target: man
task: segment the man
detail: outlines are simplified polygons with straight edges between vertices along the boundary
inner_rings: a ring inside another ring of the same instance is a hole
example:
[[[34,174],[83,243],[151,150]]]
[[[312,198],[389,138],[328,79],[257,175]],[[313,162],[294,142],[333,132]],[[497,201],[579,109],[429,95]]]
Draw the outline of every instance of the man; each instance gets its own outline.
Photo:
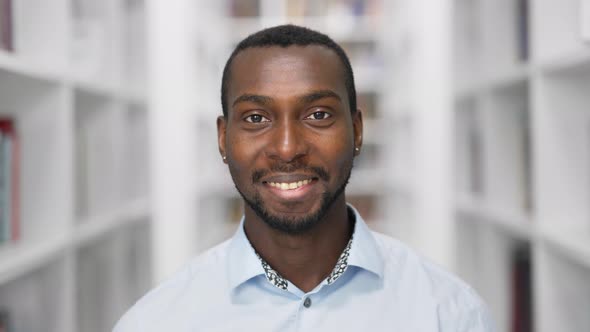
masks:
[[[232,53],[224,70],[221,96],[223,115],[217,120],[219,151],[230,172],[236,187],[246,203],[243,220],[233,238],[198,257],[179,273],[139,301],[121,320],[115,328],[115,332],[188,331],[437,331],[458,332],[492,331],[490,320],[480,299],[467,285],[422,258],[396,240],[370,231],[360,215],[345,199],[345,188],[351,173],[354,158],[360,153],[362,144],[362,112],[356,108],[356,94],[351,66],[343,50],[326,35],[301,27],[286,25],[263,30],[243,40]]]

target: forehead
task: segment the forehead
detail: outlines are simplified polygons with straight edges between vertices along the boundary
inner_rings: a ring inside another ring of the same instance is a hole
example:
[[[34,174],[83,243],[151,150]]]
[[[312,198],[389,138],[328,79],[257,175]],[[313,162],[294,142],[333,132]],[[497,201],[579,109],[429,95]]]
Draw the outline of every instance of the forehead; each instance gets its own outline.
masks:
[[[329,89],[339,94],[342,100],[348,100],[344,79],[344,72],[342,62],[333,50],[319,45],[307,45],[309,46],[266,47],[249,48],[239,53],[234,59],[231,66],[231,74],[229,78],[228,97],[230,105],[236,97],[244,93],[254,93],[279,98],[305,94],[312,90]]]

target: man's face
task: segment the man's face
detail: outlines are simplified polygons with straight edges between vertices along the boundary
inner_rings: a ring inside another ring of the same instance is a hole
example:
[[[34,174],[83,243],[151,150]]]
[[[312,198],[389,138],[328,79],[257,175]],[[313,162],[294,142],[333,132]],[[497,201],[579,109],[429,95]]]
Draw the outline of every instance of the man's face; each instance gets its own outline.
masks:
[[[341,61],[333,51],[325,47],[312,45],[308,46],[253,48],[242,51],[233,60],[227,96],[228,116],[218,120],[219,149],[226,158],[230,172],[236,187],[252,210],[273,228],[292,234],[302,233],[310,229],[319,222],[336,199],[341,198],[351,171],[356,147],[361,147],[362,121],[360,111],[351,115]]]

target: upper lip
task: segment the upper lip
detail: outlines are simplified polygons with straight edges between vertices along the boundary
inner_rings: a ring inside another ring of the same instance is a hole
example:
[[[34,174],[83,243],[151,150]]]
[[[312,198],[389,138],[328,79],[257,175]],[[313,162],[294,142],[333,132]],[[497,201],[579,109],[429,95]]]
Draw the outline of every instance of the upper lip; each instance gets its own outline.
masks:
[[[307,180],[316,179],[317,177],[316,175],[310,174],[298,174],[292,173],[294,174],[278,174],[270,176],[265,177],[262,181],[264,183],[268,183],[272,182],[277,183],[290,183],[302,181]]]

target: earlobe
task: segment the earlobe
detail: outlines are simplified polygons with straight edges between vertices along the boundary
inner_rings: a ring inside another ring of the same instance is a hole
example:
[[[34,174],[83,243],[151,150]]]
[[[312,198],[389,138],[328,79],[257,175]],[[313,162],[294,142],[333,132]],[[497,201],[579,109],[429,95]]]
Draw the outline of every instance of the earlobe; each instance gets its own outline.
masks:
[[[226,131],[227,125],[226,118],[223,116],[219,116],[217,119],[217,125],[218,145],[219,151],[221,156],[224,163],[227,163],[226,150],[226,146],[225,142],[226,138]]]

